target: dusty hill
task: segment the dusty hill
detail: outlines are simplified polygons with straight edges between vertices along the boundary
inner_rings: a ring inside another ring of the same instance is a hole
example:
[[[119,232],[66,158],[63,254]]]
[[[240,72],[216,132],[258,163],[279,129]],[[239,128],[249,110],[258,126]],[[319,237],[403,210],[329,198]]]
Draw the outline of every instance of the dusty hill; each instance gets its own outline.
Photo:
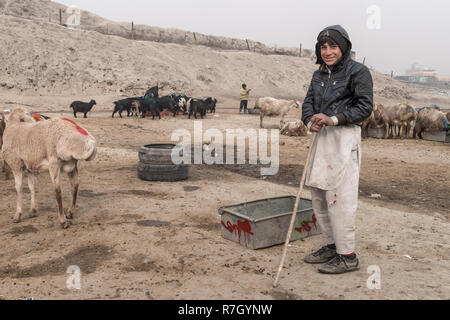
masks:
[[[169,43],[203,45],[219,49],[251,51],[266,54],[278,54],[285,55],[300,56],[300,48],[268,46],[260,42],[249,39],[239,39],[226,37],[207,35],[196,32],[187,31],[171,28],[160,28],[155,26],[141,25],[135,25],[132,32],[132,22],[114,22],[98,16],[87,11],[81,10],[81,28],[84,30],[96,31],[105,34],[118,36],[130,39]],[[47,0],[18,0],[12,1],[0,0],[0,9],[6,14],[33,20],[53,22],[54,23],[66,23],[70,14],[66,12],[67,6]],[[306,49],[302,49],[301,55],[305,57],[310,57],[314,53],[310,50]],[[60,19],[60,8],[61,10],[61,22]]]
[[[58,11],[62,5],[53,2],[32,0],[0,1],[0,12],[7,13],[0,16],[0,99],[5,103],[29,101],[24,97],[43,96],[68,97],[57,101],[57,105],[66,100],[103,96],[106,104],[118,96],[142,94],[148,87],[158,83],[166,93],[173,91],[183,92],[196,96],[215,95],[222,104],[236,100],[241,83],[246,82],[253,90],[253,96],[272,96],[282,98],[304,98],[312,73],[317,67],[311,57],[298,57],[286,55],[265,54],[239,50],[226,50],[201,45],[169,43],[128,39],[122,36],[107,35],[93,30],[71,30],[59,25]],[[410,101],[419,105],[433,103],[446,107],[450,105],[447,98],[431,95],[431,89],[409,87],[373,71],[376,97],[381,102]],[[82,23],[92,29],[108,21],[97,16],[84,12]],[[51,100],[43,99],[45,105],[52,106]],[[34,99],[34,105],[43,105]]]

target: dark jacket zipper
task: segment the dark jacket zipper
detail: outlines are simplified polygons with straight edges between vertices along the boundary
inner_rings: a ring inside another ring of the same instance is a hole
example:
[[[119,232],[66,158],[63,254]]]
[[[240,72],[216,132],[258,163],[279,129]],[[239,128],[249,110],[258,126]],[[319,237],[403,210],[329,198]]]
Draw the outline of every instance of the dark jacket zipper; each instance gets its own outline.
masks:
[[[328,71],[328,79],[326,87],[324,93],[322,97],[322,103],[326,100],[324,99],[327,91],[327,89],[328,89],[331,78],[331,71],[328,67],[328,66],[326,67]]]

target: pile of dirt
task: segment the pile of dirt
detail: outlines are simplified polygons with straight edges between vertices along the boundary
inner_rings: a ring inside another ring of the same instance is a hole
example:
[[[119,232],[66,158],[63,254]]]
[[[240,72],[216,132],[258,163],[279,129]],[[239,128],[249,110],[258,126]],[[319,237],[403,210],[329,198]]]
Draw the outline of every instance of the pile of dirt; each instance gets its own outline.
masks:
[[[402,88],[397,87],[387,86],[380,90],[375,91],[375,94],[383,96],[387,98],[400,100],[405,99],[409,100],[413,97],[409,94],[409,92]]]

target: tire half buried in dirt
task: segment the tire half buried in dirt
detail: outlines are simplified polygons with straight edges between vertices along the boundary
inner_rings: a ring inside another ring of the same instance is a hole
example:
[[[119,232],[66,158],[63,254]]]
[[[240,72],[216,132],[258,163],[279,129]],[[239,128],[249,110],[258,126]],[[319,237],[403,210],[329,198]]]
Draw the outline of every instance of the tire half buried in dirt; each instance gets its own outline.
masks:
[[[137,173],[139,178],[143,180],[150,181],[160,181],[169,182],[185,180],[188,178],[188,165],[184,164],[176,165],[156,165],[139,162],[137,168]]]
[[[252,109],[248,109],[248,114],[254,114],[259,115],[260,113],[260,109],[256,108]]]
[[[142,163],[156,165],[173,165],[172,156],[173,152],[181,157],[182,157],[182,153],[183,149],[180,147],[173,144],[148,144],[150,145],[141,146],[139,150],[139,161]]]

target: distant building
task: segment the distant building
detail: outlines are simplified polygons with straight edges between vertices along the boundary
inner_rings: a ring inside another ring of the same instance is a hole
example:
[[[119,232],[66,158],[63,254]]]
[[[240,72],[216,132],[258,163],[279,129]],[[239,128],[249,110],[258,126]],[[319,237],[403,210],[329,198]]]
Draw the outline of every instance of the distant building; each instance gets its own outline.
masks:
[[[422,83],[434,83],[438,81],[438,73],[434,70],[426,69],[421,70],[423,71],[416,72],[412,72],[410,76],[413,80],[413,82]]]
[[[450,77],[438,77],[438,81],[443,83],[447,83],[450,84]]]
[[[405,76],[399,76],[393,77],[397,80],[410,83],[429,84],[443,84],[450,83],[450,78],[443,78],[438,76],[438,71],[424,67],[418,63],[414,63],[410,69],[406,70]]]
[[[418,63],[414,63],[411,67],[411,68],[406,70],[405,74],[408,76],[412,74],[413,73],[423,71],[421,70],[426,69],[423,66]]]

